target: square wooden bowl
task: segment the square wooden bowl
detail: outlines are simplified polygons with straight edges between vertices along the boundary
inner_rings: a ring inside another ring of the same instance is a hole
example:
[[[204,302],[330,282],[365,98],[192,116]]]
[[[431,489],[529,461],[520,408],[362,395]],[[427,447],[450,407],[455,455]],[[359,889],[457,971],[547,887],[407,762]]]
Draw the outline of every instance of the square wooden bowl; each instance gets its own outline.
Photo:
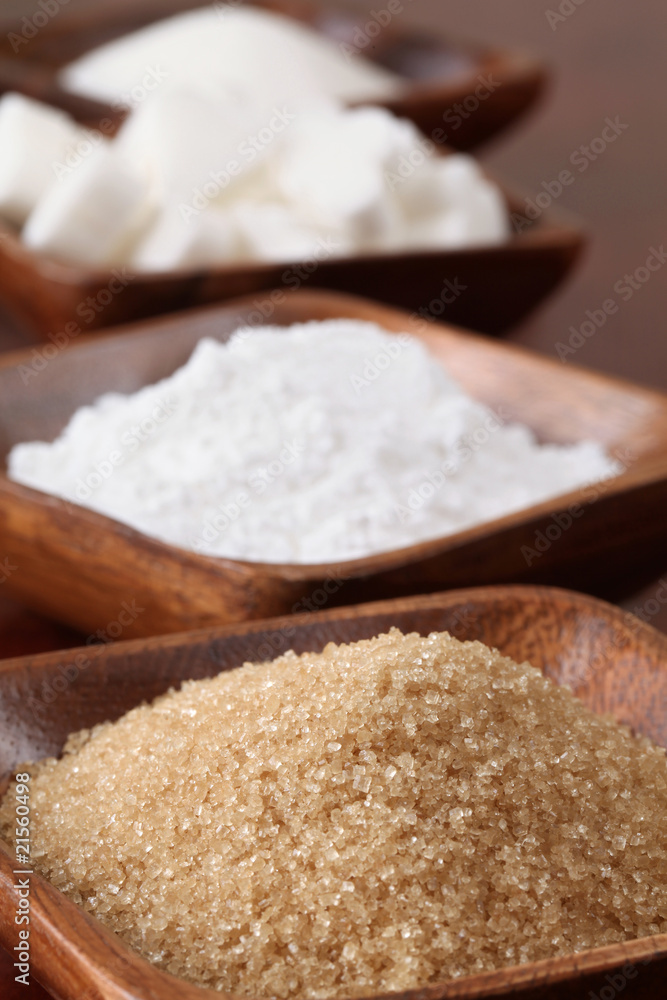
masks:
[[[577,586],[605,593],[626,592],[662,573],[667,532],[667,397],[663,394],[539,356],[516,346],[479,337],[424,320],[417,324],[408,315],[367,301],[320,292],[284,294],[267,320],[278,325],[340,317],[372,321],[391,332],[414,332],[472,395],[496,411],[507,421],[518,420],[532,428],[542,442],[567,443],[591,438],[619,457],[627,468],[621,476],[449,536],[340,564],[294,565],[262,564],[205,556],[154,540],[110,518],[10,481],[0,470],[0,553],[14,568],[3,585],[8,596],[91,635],[116,619],[125,602],[134,600],[144,611],[127,625],[122,637],[151,635],[281,614],[308,604],[340,604],[483,583],[531,581]],[[202,336],[225,340],[238,326],[266,322],[250,299],[155,320],[57,349],[55,345],[7,355],[0,362],[0,461],[17,442],[54,439],[77,408],[111,389],[127,394],[165,377],[183,365]]]
[[[494,334],[514,325],[556,288],[575,263],[584,242],[579,224],[560,210],[551,210],[498,246],[450,250],[410,250],[324,259],[311,270],[311,261],[229,263],[187,270],[130,274],[121,294],[108,294],[119,283],[114,269],[95,269],[48,257],[25,248],[9,225],[0,222],[0,299],[19,323],[43,338],[60,333],[70,322],[91,330],[279,287],[319,287],[367,296],[407,309],[429,309],[449,322]],[[430,35],[401,28],[399,17],[383,31],[369,55],[406,78],[405,94],[383,104],[398,116],[411,118],[426,135],[459,148],[468,148],[499,129],[533,101],[543,82],[541,68],[521,55],[457,48]],[[200,5],[200,0],[160,0],[150,3],[105,3],[63,10],[11,59],[0,59],[0,91],[16,89],[62,108],[87,125],[97,129],[102,121],[121,124],[123,113],[108,106],[69,94],[58,87],[56,68],[95,45],[175,12]],[[260,0],[260,5],[293,15],[343,42],[352,40],[365,17],[358,9],[326,8],[299,0]],[[492,91],[482,101],[474,95],[485,78],[494,80]],[[524,200],[508,195],[511,210],[525,215]]]
[[[382,103],[400,116],[411,118],[428,136],[440,129],[446,134],[435,140],[459,149],[469,149],[492,137],[523,114],[541,94],[547,77],[543,64],[525,53],[465,44],[404,25],[400,12],[372,38],[364,29],[373,12],[349,5],[312,3],[307,0],[246,0],[252,4],[295,17],[403,78],[406,89],[394,99]],[[96,47],[173,14],[203,6],[202,0],[102,0],[76,4],[65,6],[28,40],[23,16],[0,16],[0,91],[15,89],[59,106],[93,128],[107,116],[118,123],[123,114],[103,104],[67,93],[59,86],[56,77],[58,69]]]
[[[134,641],[4,661],[0,666],[0,793],[19,764],[60,753],[68,734],[117,717],[188,679],[201,679],[239,666],[245,661],[271,659],[271,650],[294,648],[297,652],[320,651],[328,641],[349,642],[375,636],[393,626],[425,635],[434,630],[449,630],[460,639],[478,639],[520,662],[527,659],[558,683],[567,683],[592,711],[609,715],[665,746],[667,742],[667,638],[629,614],[589,597],[541,587],[489,587],[316,613],[183,635]],[[30,975],[61,1000],[80,1000],[85,997],[113,1000],[210,1000],[222,994],[195,987],[156,969],[35,873],[24,877],[9,846],[0,844],[0,942],[13,955],[19,934],[14,919],[19,903],[17,879],[30,879]],[[506,996],[519,1000],[606,1000],[611,982],[626,1000],[655,1000],[663,996],[667,964],[667,934],[454,980],[390,996],[403,1000],[485,1000]],[[48,705],[41,700],[45,685],[65,676],[62,668],[77,661],[82,667]]]

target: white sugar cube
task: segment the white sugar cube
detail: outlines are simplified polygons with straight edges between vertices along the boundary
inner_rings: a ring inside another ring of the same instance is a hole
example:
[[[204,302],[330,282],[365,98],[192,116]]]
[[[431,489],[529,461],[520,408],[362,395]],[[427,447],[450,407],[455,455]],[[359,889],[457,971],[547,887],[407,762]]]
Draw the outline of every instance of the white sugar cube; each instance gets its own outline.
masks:
[[[358,213],[351,222],[350,231],[354,248],[350,247],[351,252],[363,252],[392,250],[401,245],[404,227],[404,223],[395,200],[388,198],[379,198],[364,210]]]
[[[221,89],[214,94],[210,88],[180,87],[166,87],[135,110],[125,122],[116,139],[117,149],[123,156],[150,172],[158,197],[164,202],[178,202],[198,210],[221,196],[253,167],[261,158],[262,149],[253,148],[248,140],[265,124],[266,112],[261,113],[255,105]]]
[[[509,239],[511,234],[510,223],[506,201],[498,188],[489,181],[481,180],[474,195],[470,200],[468,209],[469,229],[469,239],[472,244],[490,244],[503,242]]]
[[[276,183],[285,200],[309,215],[315,223],[327,226],[344,224],[377,202],[383,195],[382,175],[373,159],[351,144],[337,117],[314,121],[290,135],[278,155],[276,167]]]
[[[240,248],[240,239],[236,222],[231,213],[210,209],[187,221],[171,209],[162,212],[136,250],[131,263],[136,270],[158,272],[218,265],[235,260],[238,256]]]
[[[391,169],[395,169],[400,158],[407,156],[419,139],[419,133],[411,123],[396,119],[382,108],[361,108],[350,111],[329,108],[319,113],[304,113],[290,130],[276,156],[275,184],[283,199],[294,206],[302,216],[328,234],[345,233],[353,251],[364,252],[377,249],[391,249],[398,244],[403,221],[397,200],[386,185],[385,174]]]
[[[501,195],[492,185],[481,187],[458,205],[429,217],[425,216],[413,223],[406,232],[405,242],[411,249],[426,248],[460,249],[472,246],[494,245],[505,241],[509,236],[509,226],[506,207]]]
[[[502,195],[495,185],[485,178],[478,164],[470,157],[462,154],[427,161],[401,184],[396,184],[394,194],[402,208],[407,221],[406,240],[410,247],[425,247],[461,248],[468,245],[488,245],[504,241],[510,234],[507,208]]]
[[[395,118],[391,112],[383,108],[370,106],[353,109],[338,117],[346,133],[348,144],[357,148],[364,157],[379,165],[385,171],[396,171],[405,161],[409,167],[415,157],[420,162],[430,154],[426,151],[432,145],[409,119]]]
[[[30,216],[22,233],[23,242],[32,249],[94,267],[126,262],[130,249],[150,223],[154,210],[148,178],[141,172],[134,169],[109,145],[95,151],[76,168],[47,191]]]
[[[429,217],[425,217],[413,224],[405,234],[405,244],[411,249],[453,249],[465,247],[470,241],[471,224],[467,213],[464,209],[452,209]]]
[[[267,261],[298,261],[321,255],[331,255],[331,248],[335,242],[334,253],[344,252],[345,245],[340,238],[333,242],[315,228],[303,223],[294,209],[284,205],[240,203],[232,210],[242,242],[242,253],[245,258]]]
[[[438,160],[425,162],[404,178],[394,176],[389,183],[389,188],[394,194],[407,216],[414,218],[432,215],[452,207],[454,203],[447,168],[447,160]]]
[[[7,93],[0,100],[0,215],[17,226],[21,226],[40,198],[56,181],[55,164],[64,160],[69,148],[80,138],[81,130],[65,113],[15,93]]]
[[[394,179],[390,186],[408,214],[414,216],[429,215],[458,205],[466,201],[484,178],[476,162],[464,153],[443,157],[437,154],[419,165],[404,179]]]

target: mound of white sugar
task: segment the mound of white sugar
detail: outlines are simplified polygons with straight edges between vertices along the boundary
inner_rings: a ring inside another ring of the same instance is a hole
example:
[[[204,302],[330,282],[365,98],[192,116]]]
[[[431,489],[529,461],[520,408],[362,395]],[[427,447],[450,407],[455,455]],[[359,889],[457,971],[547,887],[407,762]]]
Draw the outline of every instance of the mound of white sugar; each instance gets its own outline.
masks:
[[[400,78],[361,57],[350,59],[336,42],[292,18],[257,8],[217,3],[163,20],[95,49],[64,68],[60,74],[59,83],[69,91],[113,103],[133,103],[133,92],[138,93],[147,74],[152,71],[154,80],[190,84],[206,81],[252,92],[260,106],[269,108],[277,101],[317,94],[345,101],[381,100],[397,93],[403,85]]]
[[[209,339],[199,342],[188,363],[168,378],[127,397],[113,392],[78,410],[54,443],[33,442],[16,445],[8,457],[9,478],[90,507],[162,540],[209,554],[265,562],[337,562],[436,538],[509,513],[622,471],[595,442],[581,442],[568,446],[538,444],[532,432],[471,399],[415,338],[387,333],[373,324],[350,320],[331,320],[284,327],[241,328],[226,345]]]

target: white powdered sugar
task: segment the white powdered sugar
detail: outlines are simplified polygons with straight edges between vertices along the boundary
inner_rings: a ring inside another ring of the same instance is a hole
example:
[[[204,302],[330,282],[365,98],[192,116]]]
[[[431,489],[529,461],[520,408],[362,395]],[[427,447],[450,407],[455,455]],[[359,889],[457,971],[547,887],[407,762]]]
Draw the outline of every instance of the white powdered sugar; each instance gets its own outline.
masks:
[[[585,441],[566,446],[537,443],[533,433],[472,399],[442,368],[419,341],[405,334],[390,334],[371,323],[341,319],[274,327],[239,329],[226,345],[207,338],[199,343],[187,364],[168,378],[128,396],[110,392],[77,412],[54,443],[33,442],[16,445],[9,456],[9,478],[92,508],[166,542],[208,554],[264,562],[311,563],[339,561],[395,549],[456,532],[619,473],[621,469],[596,442]]]

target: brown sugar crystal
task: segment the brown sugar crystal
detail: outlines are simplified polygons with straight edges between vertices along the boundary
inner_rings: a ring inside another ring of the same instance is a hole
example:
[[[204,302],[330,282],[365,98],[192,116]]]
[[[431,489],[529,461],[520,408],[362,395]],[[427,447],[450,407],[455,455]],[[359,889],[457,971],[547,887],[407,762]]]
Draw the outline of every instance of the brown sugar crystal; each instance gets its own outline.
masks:
[[[35,867],[58,888],[160,968],[198,984],[255,997],[336,997],[382,993],[667,931],[667,764],[664,751],[587,708],[528,664],[519,665],[478,643],[461,643],[444,633],[423,638],[394,630],[373,640],[326,648],[321,654],[289,655],[196,682],[70,740],[63,757],[31,766],[31,836]],[[13,796],[2,806],[2,830],[13,837]]]

